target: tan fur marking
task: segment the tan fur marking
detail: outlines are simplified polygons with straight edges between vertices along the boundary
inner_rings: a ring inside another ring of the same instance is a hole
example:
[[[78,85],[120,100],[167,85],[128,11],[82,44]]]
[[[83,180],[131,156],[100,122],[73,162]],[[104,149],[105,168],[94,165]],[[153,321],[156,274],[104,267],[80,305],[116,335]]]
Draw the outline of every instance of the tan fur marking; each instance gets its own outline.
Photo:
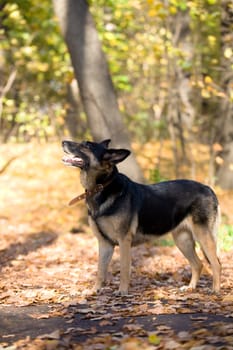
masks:
[[[120,253],[120,284],[119,291],[121,295],[127,295],[128,293],[131,269],[131,251],[132,237],[132,233],[128,232],[126,237],[125,237],[119,241]]]

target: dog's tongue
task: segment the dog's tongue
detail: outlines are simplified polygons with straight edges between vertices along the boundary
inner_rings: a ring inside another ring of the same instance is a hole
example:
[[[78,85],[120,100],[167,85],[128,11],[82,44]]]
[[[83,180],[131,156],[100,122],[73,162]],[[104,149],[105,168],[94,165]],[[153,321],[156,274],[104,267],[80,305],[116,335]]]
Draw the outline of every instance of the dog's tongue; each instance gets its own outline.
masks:
[[[72,158],[68,156],[63,156],[62,161],[65,163],[72,163]]]
[[[70,155],[69,156],[65,155],[62,159],[63,162],[67,165],[74,165],[78,166],[82,165],[83,161],[82,159],[76,156]]]

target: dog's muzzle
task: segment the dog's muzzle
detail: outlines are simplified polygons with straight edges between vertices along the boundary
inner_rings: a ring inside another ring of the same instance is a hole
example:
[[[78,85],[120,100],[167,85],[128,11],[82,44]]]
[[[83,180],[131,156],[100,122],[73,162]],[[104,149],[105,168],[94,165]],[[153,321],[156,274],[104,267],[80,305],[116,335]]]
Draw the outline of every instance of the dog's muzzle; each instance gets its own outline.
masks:
[[[77,156],[70,154],[65,155],[62,159],[63,163],[66,165],[70,166],[83,167],[84,163],[83,159]]]

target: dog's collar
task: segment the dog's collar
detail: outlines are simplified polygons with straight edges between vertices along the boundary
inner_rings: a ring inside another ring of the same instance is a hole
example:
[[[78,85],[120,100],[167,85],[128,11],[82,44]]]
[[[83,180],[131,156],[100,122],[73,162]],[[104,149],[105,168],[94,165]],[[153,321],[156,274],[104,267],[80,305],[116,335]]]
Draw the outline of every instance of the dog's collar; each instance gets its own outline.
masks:
[[[92,190],[87,190],[86,188],[85,192],[73,198],[68,204],[70,206],[71,206],[84,199],[87,199],[100,192],[108,185],[112,182],[112,177],[111,179],[103,184],[97,184],[95,188]]]

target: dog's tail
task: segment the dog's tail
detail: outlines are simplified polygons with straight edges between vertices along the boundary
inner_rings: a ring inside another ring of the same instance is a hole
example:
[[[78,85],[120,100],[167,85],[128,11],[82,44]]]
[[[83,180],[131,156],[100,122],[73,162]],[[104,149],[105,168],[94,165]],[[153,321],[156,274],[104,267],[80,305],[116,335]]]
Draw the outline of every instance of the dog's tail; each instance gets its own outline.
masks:
[[[218,231],[219,227],[221,223],[221,210],[220,205],[218,205],[216,217],[214,222],[213,225],[212,229],[213,237],[217,245]]]

